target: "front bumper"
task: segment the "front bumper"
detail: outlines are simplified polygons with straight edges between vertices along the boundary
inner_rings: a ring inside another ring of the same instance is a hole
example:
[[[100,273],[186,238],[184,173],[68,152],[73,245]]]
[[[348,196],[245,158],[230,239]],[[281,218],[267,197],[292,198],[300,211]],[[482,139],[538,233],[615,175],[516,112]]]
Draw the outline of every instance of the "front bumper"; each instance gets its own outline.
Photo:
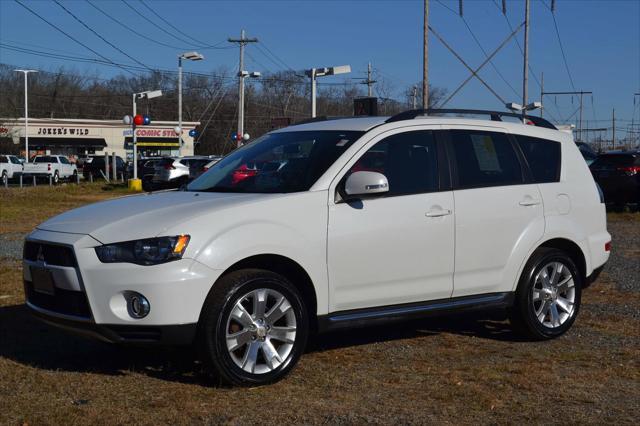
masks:
[[[220,272],[209,268],[191,259],[184,259],[159,265],[145,266],[123,263],[104,264],[99,261],[94,250],[100,243],[88,235],[84,235],[35,230],[26,240],[37,247],[44,247],[42,259],[36,259],[25,250],[25,258],[23,262],[23,274],[27,304],[37,316],[54,325],[111,342],[154,343],[179,344],[192,342],[204,301]],[[127,296],[131,292],[142,294],[148,299],[151,309],[145,318],[135,319],[128,313]],[[34,290],[32,268],[44,268],[51,276],[54,288],[53,295]],[[59,255],[64,251],[72,254],[64,256]]]

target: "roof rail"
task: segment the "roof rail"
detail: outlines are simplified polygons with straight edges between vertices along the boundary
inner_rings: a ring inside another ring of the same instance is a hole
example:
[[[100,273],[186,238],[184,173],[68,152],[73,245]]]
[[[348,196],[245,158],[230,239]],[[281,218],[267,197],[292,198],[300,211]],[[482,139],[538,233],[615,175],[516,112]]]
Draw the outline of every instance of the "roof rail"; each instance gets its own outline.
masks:
[[[502,117],[508,117],[523,118],[522,114],[512,112],[494,111],[484,110],[462,109],[417,109],[413,110],[408,110],[397,114],[387,119],[384,123],[388,123],[405,120],[410,120],[420,116],[435,114],[448,114],[471,115],[486,115],[490,116],[492,121],[502,121]],[[525,115],[524,117],[532,122],[535,126],[557,130],[557,128],[549,121],[540,117]]]
[[[338,120],[342,119],[355,118],[352,116],[316,116],[316,117],[304,119],[300,121],[294,123],[291,125],[297,125],[317,122],[324,121]]]

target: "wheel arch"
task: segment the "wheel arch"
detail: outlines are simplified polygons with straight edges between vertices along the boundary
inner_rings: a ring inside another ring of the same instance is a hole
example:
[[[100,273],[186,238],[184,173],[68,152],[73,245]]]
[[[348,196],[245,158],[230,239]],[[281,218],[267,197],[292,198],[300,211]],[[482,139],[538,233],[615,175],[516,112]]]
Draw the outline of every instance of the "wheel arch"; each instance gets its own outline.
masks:
[[[314,284],[310,276],[304,268],[297,262],[286,256],[275,254],[261,254],[247,257],[234,263],[224,271],[216,281],[218,281],[228,274],[232,272],[244,269],[262,269],[277,273],[285,277],[299,290],[307,309],[309,321],[309,324],[314,330],[317,325],[317,302],[318,298]],[[212,291],[215,287],[215,282],[212,288]]]
[[[585,254],[581,247],[573,241],[565,238],[552,238],[539,245],[538,248],[553,248],[561,250],[566,253],[575,263],[581,275],[583,284],[587,282],[587,263]]]

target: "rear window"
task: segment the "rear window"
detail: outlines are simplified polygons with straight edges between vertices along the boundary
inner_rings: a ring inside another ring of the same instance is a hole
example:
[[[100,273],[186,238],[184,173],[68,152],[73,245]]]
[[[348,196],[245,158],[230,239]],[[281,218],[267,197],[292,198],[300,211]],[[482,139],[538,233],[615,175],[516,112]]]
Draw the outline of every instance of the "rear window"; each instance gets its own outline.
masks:
[[[174,161],[174,159],[172,158],[164,158],[158,162],[157,165],[161,167],[162,167],[169,165],[173,165]]]
[[[559,142],[543,139],[520,135],[517,135],[516,138],[521,150],[523,153],[528,164],[535,183],[541,183],[558,182],[560,177],[561,159],[561,147]]]
[[[453,149],[455,156],[458,180],[458,187],[462,189],[467,188],[523,184],[523,178],[521,165],[517,155],[507,135],[502,133],[470,130],[455,130],[451,132]]]
[[[623,167],[635,165],[640,165],[640,156],[635,155],[631,154],[601,154],[591,166],[595,168],[602,167]]]
[[[39,156],[35,158],[34,162],[37,163],[57,163],[57,161],[55,157],[49,156]]]

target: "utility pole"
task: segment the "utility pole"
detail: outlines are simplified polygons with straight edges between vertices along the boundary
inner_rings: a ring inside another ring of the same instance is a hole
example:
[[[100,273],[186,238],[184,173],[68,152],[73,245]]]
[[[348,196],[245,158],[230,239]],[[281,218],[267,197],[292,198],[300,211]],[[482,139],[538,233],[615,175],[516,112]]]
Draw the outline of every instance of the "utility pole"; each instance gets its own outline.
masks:
[[[583,94],[581,91],[580,96],[580,106],[579,125],[579,140],[582,140],[583,126],[582,127],[583,108]]]
[[[413,87],[412,104],[412,109],[417,109],[417,92],[418,88],[415,84]]]
[[[373,80],[372,79],[372,66],[370,61],[368,64],[367,79],[365,83],[367,84],[368,88],[368,97],[372,97],[373,95],[373,91],[372,93],[373,84],[377,82]]]
[[[615,108],[613,108],[612,115],[612,149],[615,149],[615,129],[616,131],[615,124]]]
[[[239,50],[238,91],[238,124],[237,131],[239,136],[237,142],[238,147],[242,145],[242,141],[244,134],[244,78],[249,75],[247,71],[244,70],[244,49],[246,44],[259,42],[257,38],[245,38],[245,29],[241,30],[241,35],[240,39],[227,38],[229,43],[238,43],[240,48]]]
[[[579,106],[580,113],[579,117],[578,136],[578,141],[581,141],[583,131],[582,128],[583,106],[583,95],[588,94],[592,95],[592,91],[568,91],[566,92],[541,92],[541,96],[548,95],[580,95],[580,108]]]
[[[542,119],[543,115],[544,104],[542,100],[544,91],[544,74],[542,71],[541,75],[541,79],[540,83],[541,91],[540,101],[542,105],[541,104],[540,111],[540,116]]]
[[[527,89],[528,91],[528,81],[529,41],[529,30],[530,22],[529,24],[530,8],[530,0],[525,0],[525,21],[524,44],[524,55],[523,78],[523,96],[522,105],[524,106],[528,104],[527,100],[528,96]],[[526,111],[523,107],[522,116],[523,122],[525,121]]]
[[[428,74],[428,33],[429,29],[428,25],[429,11],[429,0],[424,0],[424,9],[423,32],[423,70],[422,93],[422,108],[426,111],[429,107],[429,97]]]
[[[29,161],[29,146],[28,123],[28,74],[37,72],[39,71],[33,70],[29,70],[17,69],[13,71],[24,73],[24,106],[25,114],[24,112],[25,126],[25,162],[28,163]]]

